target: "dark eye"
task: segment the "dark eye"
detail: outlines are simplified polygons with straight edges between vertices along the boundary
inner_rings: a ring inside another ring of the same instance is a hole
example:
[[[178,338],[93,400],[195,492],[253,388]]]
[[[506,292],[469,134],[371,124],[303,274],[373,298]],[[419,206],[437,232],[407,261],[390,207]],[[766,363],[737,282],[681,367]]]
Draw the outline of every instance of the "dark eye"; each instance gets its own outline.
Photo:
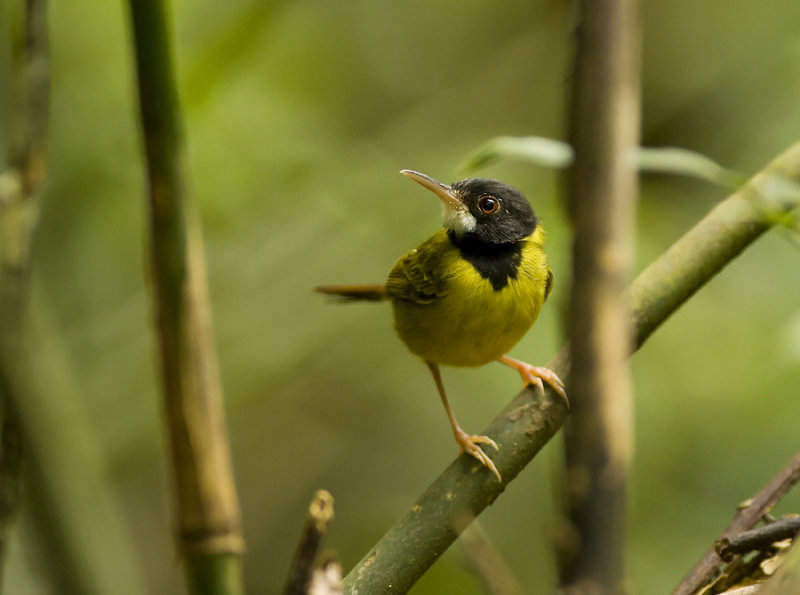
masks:
[[[484,196],[479,199],[478,204],[479,209],[485,214],[492,214],[499,210],[500,204],[500,200],[492,196]]]

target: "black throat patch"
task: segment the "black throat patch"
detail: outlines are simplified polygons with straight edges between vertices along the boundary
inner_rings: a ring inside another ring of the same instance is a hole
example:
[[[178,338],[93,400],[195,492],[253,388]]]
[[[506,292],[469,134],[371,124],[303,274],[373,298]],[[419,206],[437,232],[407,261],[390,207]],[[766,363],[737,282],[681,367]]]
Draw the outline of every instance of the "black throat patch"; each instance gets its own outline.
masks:
[[[459,248],[462,257],[472,265],[481,277],[489,281],[494,291],[499,291],[506,287],[512,279],[516,279],[522,259],[522,242],[518,242],[503,244],[493,244],[477,241],[471,241],[466,238],[456,238],[454,234],[447,233],[455,246]]]

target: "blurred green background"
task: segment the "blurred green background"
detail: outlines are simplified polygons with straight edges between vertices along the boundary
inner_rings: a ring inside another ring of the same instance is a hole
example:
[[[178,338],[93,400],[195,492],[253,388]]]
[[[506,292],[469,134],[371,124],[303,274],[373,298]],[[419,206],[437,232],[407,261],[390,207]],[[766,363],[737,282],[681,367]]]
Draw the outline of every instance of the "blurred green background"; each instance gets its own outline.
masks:
[[[380,282],[398,257],[440,227],[438,201],[396,172],[411,167],[449,182],[464,177],[457,164],[483,141],[500,134],[563,136],[574,14],[568,2],[405,1],[202,1],[173,6],[182,100],[185,109],[191,189],[202,214],[216,329],[248,549],[245,564],[248,593],[272,593],[281,588],[313,489],[326,487],[336,498],[336,518],[326,542],[350,568],[453,458],[456,449],[429,373],[393,335],[389,307],[331,305],[310,291],[318,283]],[[51,4],[53,70],[50,178],[35,244],[34,310],[39,380],[87,461],[73,461],[75,471],[94,464],[115,512],[121,547],[109,547],[94,563],[111,565],[119,556],[131,560],[148,593],[180,593],[183,585],[173,546],[147,267],[144,187],[125,3],[92,1]],[[729,520],[736,504],[752,494],[798,450],[800,404],[800,254],[796,234],[782,228],[759,241],[661,328],[633,360],[636,385],[636,452],[631,489],[629,573],[633,593],[661,593],[674,586]],[[790,0],[728,2],[681,0],[644,3],[643,145],[692,148],[749,175],[800,136],[800,3]],[[556,439],[481,518],[483,526],[527,593],[549,592],[556,584],[550,541],[561,452]],[[511,354],[544,364],[561,344],[569,273],[569,230],[565,224],[560,175],[519,163],[503,163],[480,171],[524,190],[548,229],[548,251],[557,282],[536,327]],[[726,194],[701,182],[651,175],[642,180],[637,270],[643,268]],[[519,377],[498,365],[443,373],[459,422],[476,432],[518,391]],[[51,593],[43,568],[41,536],[30,530],[33,504],[21,519],[8,564],[8,593]],[[481,589],[457,543],[413,589],[416,594],[478,593]],[[100,533],[111,526],[88,510]],[[797,495],[780,509],[798,512]],[[135,585],[121,584],[118,593],[135,592]]]

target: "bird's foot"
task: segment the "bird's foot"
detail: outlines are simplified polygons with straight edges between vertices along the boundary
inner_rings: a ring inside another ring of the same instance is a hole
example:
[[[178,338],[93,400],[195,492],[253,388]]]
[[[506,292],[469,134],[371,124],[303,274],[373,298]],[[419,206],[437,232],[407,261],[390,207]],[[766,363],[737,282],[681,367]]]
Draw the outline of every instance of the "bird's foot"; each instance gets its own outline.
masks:
[[[569,408],[569,401],[564,388],[564,384],[557,374],[548,368],[535,366],[506,356],[501,356],[499,361],[518,371],[523,380],[523,388],[532,385],[536,386],[544,394],[543,381],[550,385],[562,398]]]
[[[497,443],[486,435],[470,435],[459,428],[454,429],[455,438],[460,447],[462,453],[466,453],[475,458],[491,471],[497,477],[498,481],[502,483],[502,479],[500,474],[493,462],[478,444],[485,444],[490,446],[499,451]]]

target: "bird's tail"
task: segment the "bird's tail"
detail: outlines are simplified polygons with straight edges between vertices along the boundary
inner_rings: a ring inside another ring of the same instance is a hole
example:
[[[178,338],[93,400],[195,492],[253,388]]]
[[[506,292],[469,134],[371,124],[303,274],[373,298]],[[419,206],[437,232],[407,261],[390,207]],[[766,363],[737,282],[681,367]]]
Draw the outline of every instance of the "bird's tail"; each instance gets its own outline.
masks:
[[[314,291],[336,298],[344,302],[359,301],[381,301],[387,298],[386,286],[379,284],[362,284],[360,285],[328,285],[315,287]]]

